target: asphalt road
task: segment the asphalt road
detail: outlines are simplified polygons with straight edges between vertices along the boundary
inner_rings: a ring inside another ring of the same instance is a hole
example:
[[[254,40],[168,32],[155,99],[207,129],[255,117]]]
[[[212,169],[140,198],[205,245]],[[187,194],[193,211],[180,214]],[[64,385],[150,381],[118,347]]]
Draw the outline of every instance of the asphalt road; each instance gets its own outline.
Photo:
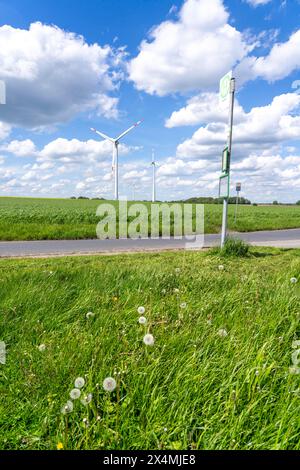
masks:
[[[220,235],[205,235],[204,240],[200,237],[197,241],[191,242],[187,240],[144,239],[136,240],[76,240],[40,241],[0,242],[0,257],[4,258],[11,257],[42,257],[53,256],[76,255],[95,254],[100,253],[104,254],[125,252],[156,251],[184,249],[198,249],[215,246],[220,243]],[[290,230],[266,231],[230,234],[246,241],[252,245],[285,248],[300,248],[300,229],[294,229]]]

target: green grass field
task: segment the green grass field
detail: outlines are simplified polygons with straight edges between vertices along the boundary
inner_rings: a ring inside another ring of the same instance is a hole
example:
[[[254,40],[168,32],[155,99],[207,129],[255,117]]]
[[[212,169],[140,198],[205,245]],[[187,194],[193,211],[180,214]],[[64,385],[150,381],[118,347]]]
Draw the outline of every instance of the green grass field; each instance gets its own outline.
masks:
[[[221,258],[215,252],[112,256],[37,260],[0,260],[0,339],[7,344],[6,365],[0,365],[0,449],[7,449],[115,449],[300,449],[300,423],[299,419],[300,375],[291,374],[293,343],[299,336],[300,290],[290,282],[291,277],[300,278],[300,251],[261,249],[256,254],[253,248],[248,258]],[[81,399],[91,394],[89,405],[75,400],[73,412],[65,415],[61,413],[78,376],[86,380]],[[103,380],[111,376],[117,380],[117,389],[111,393],[105,392],[102,386]],[[139,325],[138,306],[144,306],[147,326]],[[155,337],[154,346],[146,346],[142,341],[147,332]],[[87,312],[93,312],[94,316],[87,318]]]
[[[0,198],[0,240],[32,240],[55,239],[73,239],[96,238],[96,227],[99,219],[96,215],[96,210],[101,201],[84,200],[52,199],[8,198]],[[229,206],[229,229],[233,231],[241,231],[268,230],[300,227],[300,206],[240,206],[239,211],[238,224],[234,224],[234,205]],[[205,205],[205,233],[219,233],[222,219],[222,205]]]

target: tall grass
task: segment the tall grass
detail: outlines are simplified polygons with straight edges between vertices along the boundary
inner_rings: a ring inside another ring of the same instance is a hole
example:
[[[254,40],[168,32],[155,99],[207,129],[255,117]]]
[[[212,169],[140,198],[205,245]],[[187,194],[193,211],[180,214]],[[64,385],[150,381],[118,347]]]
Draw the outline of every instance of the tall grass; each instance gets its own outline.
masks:
[[[175,253],[113,257],[77,258],[38,260],[0,261],[0,339],[7,344],[7,364],[0,367],[0,449],[7,449],[70,449],[300,449],[299,394],[299,376],[290,374],[292,343],[299,334],[299,314],[300,304],[298,286],[290,282],[291,277],[300,278],[300,251],[261,250],[247,257],[222,259],[210,253]],[[78,376],[86,379],[83,396],[93,393],[92,402],[87,406],[74,401],[74,411],[67,416],[60,413]],[[102,389],[103,379],[113,376],[117,382],[117,389],[110,394]],[[148,326],[138,325],[138,306],[145,306]],[[156,341],[153,347],[147,347],[142,340],[146,333],[152,333]],[[86,318],[87,312],[94,312],[94,317]],[[39,351],[39,345],[45,345],[45,351]]]

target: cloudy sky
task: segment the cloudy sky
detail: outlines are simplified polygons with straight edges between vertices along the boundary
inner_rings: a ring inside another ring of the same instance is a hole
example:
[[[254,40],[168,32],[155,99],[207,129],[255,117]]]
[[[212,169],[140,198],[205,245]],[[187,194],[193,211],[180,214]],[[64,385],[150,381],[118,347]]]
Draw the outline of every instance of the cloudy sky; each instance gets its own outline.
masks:
[[[94,127],[111,136],[116,136],[136,121],[144,119],[143,124],[125,138],[120,148],[120,194],[131,198],[135,187],[136,198],[149,199],[151,195],[151,153],[153,148],[158,162],[158,198],[168,200],[196,196],[217,196],[222,152],[226,142],[227,126],[227,111],[218,104],[219,79],[232,68],[237,81],[232,168],[232,188],[238,180],[243,183],[243,195],[257,202],[274,201],[295,202],[300,196],[300,0],[122,0],[8,0],[0,0],[0,80],[6,81],[7,103],[0,106],[0,195],[54,197],[86,196],[111,198],[113,194],[111,144],[99,138],[88,129]]]

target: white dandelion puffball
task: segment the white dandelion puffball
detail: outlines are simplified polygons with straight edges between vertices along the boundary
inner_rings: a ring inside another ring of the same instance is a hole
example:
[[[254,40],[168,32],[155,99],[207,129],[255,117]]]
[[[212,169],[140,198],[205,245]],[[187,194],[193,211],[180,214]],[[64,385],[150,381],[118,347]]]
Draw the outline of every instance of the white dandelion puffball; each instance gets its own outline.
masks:
[[[147,323],[147,319],[144,317],[140,317],[139,320],[139,324],[142,325],[146,325]]]
[[[219,268],[218,266],[219,271],[223,271],[224,270],[224,266],[223,265],[219,265]]]
[[[218,331],[218,335],[222,338],[224,338],[228,336],[228,334],[226,330],[227,329],[221,329]]]
[[[89,422],[87,418],[84,418],[83,421],[83,423],[85,427],[89,427]]]
[[[155,342],[155,340],[153,336],[154,335],[149,334],[145,335],[145,336],[143,340],[144,344],[148,346],[153,346]]]
[[[96,317],[94,316],[96,315],[92,312],[88,312],[86,315],[86,318],[89,319]]]
[[[84,378],[79,377],[79,379],[78,377],[75,381],[75,388],[80,389],[84,387],[85,383],[85,382]]]
[[[180,292],[178,288],[174,288],[174,293],[178,294]]]
[[[117,384],[115,379],[111,377],[109,377],[105,379],[103,383],[103,389],[108,392],[113,392],[116,388]]]
[[[93,397],[92,393],[90,393],[84,397],[81,401],[81,403],[85,406],[89,405],[91,402]]]
[[[70,393],[70,397],[72,400],[76,400],[79,399],[81,395],[81,391],[77,388],[73,389]]]
[[[298,278],[292,277],[290,280],[290,281],[292,284],[296,284],[298,282],[297,279]]]
[[[61,410],[62,414],[67,414],[72,413],[72,412],[74,408],[72,401],[68,401],[62,408]]]
[[[184,302],[180,304],[180,308],[182,309],[186,309],[187,307],[187,303]]]
[[[178,274],[182,271],[181,270],[180,268],[176,268],[175,270],[176,274]]]
[[[141,315],[143,315],[145,312],[145,308],[142,306],[141,305],[138,309],[138,313]]]
[[[38,348],[40,352],[44,352],[46,349],[46,345],[45,344],[41,344]]]

